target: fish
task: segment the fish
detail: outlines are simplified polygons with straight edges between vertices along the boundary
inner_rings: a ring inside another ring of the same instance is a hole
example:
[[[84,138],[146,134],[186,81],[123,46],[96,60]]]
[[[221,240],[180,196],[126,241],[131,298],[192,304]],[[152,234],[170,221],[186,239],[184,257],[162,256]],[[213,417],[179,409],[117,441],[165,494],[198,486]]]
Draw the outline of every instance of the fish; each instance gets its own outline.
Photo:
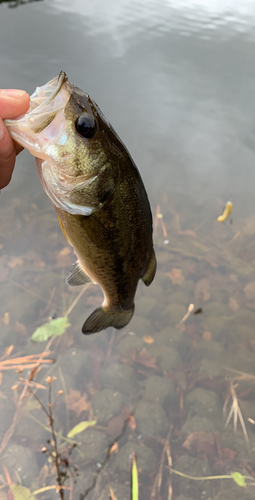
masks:
[[[31,96],[28,112],[14,119],[4,120],[12,138],[35,156],[38,171],[42,186],[54,206],[61,229],[68,243],[72,246],[77,259],[66,279],[67,285],[74,286],[95,283],[101,287],[104,297],[101,307],[95,309],[83,324],[82,330],[83,334],[91,334],[105,329],[111,326],[117,329],[125,327],[130,321],[134,313],[134,300],[139,280],[148,286],[153,282],[157,267],[153,241],[152,215],[148,197],[140,173],[127,149],[109,122],[93,99],[84,91],[70,83],[65,72],[61,71],[57,76],[43,86],[37,88]]]

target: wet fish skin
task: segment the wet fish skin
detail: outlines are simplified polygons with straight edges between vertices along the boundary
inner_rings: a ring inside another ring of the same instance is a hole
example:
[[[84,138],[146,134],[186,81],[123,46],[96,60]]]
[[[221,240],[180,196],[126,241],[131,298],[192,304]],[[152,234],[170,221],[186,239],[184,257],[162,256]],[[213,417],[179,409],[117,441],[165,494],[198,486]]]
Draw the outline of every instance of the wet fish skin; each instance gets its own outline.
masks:
[[[81,284],[89,281],[99,284],[104,294],[104,301],[101,307],[95,310],[84,323],[82,330],[85,334],[94,333],[113,325],[117,329],[124,327],[132,318],[134,311],[134,299],[139,279],[142,279],[147,286],[152,282],[156,271],[156,261],[152,239],[152,217],[148,197],[139,172],[126,148],[95,102],[84,92],[73,85],[66,79],[63,85],[70,95],[70,99],[65,105],[61,118],[62,135],[58,134],[56,142],[51,141],[51,147],[45,147],[43,153],[30,151],[37,156],[38,171],[44,188],[54,204],[62,230],[67,240],[73,247],[79,262],[66,281],[71,284]],[[96,122],[95,133],[90,139],[82,137],[77,131],[75,126],[77,119],[81,115],[89,116]],[[58,126],[59,116],[55,109],[33,132],[39,136]],[[67,141],[62,139],[66,133]],[[63,128],[63,118],[66,124]]]

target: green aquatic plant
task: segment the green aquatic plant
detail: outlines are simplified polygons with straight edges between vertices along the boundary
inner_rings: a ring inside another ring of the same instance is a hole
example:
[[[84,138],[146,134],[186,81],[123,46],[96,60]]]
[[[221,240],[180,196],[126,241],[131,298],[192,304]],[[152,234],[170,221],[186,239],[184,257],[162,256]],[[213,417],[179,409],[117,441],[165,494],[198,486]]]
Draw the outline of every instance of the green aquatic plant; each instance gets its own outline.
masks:
[[[211,476],[199,477],[191,476],[171,468],[171,472],[182,477],[190,480],[199,481],[211,480],[215,480],[220,479],[218,480],[227,479],[233,479],[236,484],[241,487],[246,487],[247,485],[246,480],[250,480],[250,484],[254,484],[255,486],[255,479],[250,476],[243,475],[239,472],[237,472],[237,471],[227,475],[219,475]]]

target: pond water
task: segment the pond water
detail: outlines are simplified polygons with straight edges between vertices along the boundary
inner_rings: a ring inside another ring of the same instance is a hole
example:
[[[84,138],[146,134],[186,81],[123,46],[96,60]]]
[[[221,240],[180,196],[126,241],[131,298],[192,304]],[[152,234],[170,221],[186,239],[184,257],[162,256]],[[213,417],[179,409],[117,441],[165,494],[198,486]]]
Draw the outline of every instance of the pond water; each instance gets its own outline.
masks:
[[[48,409],[50,375],[58,378],[52,382],[53,397],[62,390],[53,409],[61,471],[66,477],[64,499],[108,499],[110,485],[118,500],[130,499],[130,473],[132,452],[137,454],[140,485],[140,499],[225,500],[254,498],[254,485],[248,478],[246,488],[241,488],[231,477],[232,471],[255,478],[255,196],[255,131],[255,7],[253,1],[181,0],[83,1],[79,0],[23,1],[0,2],[0,88],[24,88],[30,93],[64,70],[72,82],[90,94],[113,125],[131,153],[142,175],[150,200],[155,223],[154,240],[158,263],[157,277],[149,288],[139,283],[136,299],[136,312],[129,326],[118,332],[112,329],[87,337],[80,332],[84,319],[103,301],[99,286],[89,286],[69,314],[70,326],[62,336],[54,338],[50,346],[46,342],[36,343],[30,340],[32,333],[46,321],[64,316],[81,290],[66,286],[65,278],[75,258],[63,237],[53,208],[41,187],[34,160],[25,150],[19,155],[11,184],[1,192],[0,207],[0,454],[0,500],[8,499],[8,482],[21,484],[43,500],[58,498],[54,453],[48,418],[39,401]],[[69,439],[67,435],[80,421],[94,421],[98,423]],[[228,199],[234,204],[231,218],[220,224],[217,219]],[[120,435],[118,444],[107,456],[107,448]],[[202,479],[198,482],[179,475],[175,471]],[[203,477],[225,475],[231,478],[208,480]],[[52,363],[40,363],[37,358],[56,361]],[[190,303],[194,308],[184,322]],[[96,487],[87,493],[96,476]],[[31,366],[39,368],[31,376]],[[234,418],[238,426],[234,433]]]

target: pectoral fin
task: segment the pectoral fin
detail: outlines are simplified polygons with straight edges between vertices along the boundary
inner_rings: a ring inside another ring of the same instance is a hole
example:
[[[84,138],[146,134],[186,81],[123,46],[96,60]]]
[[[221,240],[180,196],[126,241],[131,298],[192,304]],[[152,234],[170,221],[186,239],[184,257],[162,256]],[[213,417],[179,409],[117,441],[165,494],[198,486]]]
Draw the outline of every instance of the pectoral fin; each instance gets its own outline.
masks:
[[[82,285],[89,283],[94,283],[91,278],[87,275],[80,265],[78,260],[74,265],[66,279],[66,283],[71,286],[75,286]]]
[[[153,248],[152,251],[152,252],[148,267],[145,273],[142,278],[142,280],[146,286],[149,286],[153,280],[156,272],[157,263],[155,253]]]

